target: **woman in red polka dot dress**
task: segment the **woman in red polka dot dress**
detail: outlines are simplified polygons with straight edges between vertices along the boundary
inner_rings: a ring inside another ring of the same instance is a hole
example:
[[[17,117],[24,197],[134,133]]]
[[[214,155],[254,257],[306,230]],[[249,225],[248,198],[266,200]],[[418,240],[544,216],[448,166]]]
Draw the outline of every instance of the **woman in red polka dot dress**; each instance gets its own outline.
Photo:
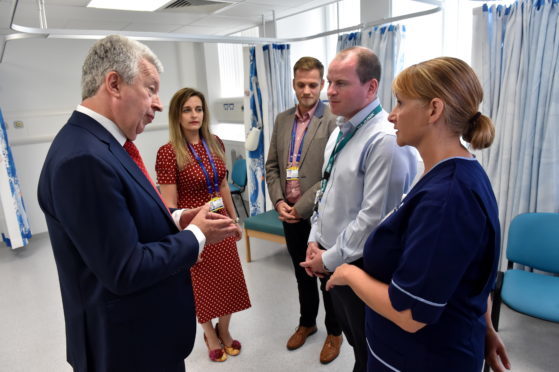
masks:
[[[210,202],[215,213],[221,213],[237,220],[236,214],[226,176],[223,141],[209,132],[209,117],[206,101],[202,93],[190,88],[184,88],[175,93],[169,106],[169,120],[170,142],[158,149],[156,164],[156,173],[162,196],[168,207],[181,208],[195,208]],[[229,332],[229,325],[232,313],[246,309],[251,306],[235,240],[241,239],[242,231],[239,226],[237,236],[228,238],[216,244],[207,244],[201,255],[201,260],[191,268],[191,272],[197,317],[204,331],[204,338],[208,347],[210,360],[220,362],[226,360],[228,355],[239,355],[242,344],[232,338]],[[212,322],[213,318],[219,318],[214,328]]]

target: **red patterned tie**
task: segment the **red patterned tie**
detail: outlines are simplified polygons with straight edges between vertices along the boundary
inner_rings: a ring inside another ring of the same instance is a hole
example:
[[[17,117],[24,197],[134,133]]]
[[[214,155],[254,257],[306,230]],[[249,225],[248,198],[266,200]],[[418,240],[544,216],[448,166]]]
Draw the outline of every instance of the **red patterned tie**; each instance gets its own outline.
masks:
[[[144,175],[149,181],[162,201],[164,205],[166,205],[165,201],[164,201],[159,192],[155,184],[149,175],[139,152],[139,151],[133,142],[127,139],[123,147],[125,149],[132,159],[137,165]]]

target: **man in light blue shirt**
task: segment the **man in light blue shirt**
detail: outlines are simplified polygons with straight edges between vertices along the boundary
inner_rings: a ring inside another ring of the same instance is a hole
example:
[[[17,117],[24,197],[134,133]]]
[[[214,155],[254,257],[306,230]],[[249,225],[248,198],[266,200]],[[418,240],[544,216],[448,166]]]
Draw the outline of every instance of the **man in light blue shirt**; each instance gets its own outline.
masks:
[[[417,171],[417,160],[414,150],[408,147],[399,147],[396,143],[395,131],[392,124],[387,120],[388,115],[381,107],[377,95],[381,68],[377,56],[370,50],[363,47],[353,47],[339,52],[329,66],[328,75],[328,95],[332,112],[338,116],[338,127],[330,136],[325,152],[322,183],[317,198],[317,207],[312,219],[312,226],[308,244],[306,261],[301,264],[309,275],[322,276],[332,272],[342,263],[351,263],[361,267],[364,244],[369,235],[385,216],[398,205],[404,193],[408,191]],[[356,360],[353,371],[365,371],[367,363],[367,349],[364,331],[364,304],[347,285],[332,288],[332,301],[343,330],[349,343],[353,346]]]

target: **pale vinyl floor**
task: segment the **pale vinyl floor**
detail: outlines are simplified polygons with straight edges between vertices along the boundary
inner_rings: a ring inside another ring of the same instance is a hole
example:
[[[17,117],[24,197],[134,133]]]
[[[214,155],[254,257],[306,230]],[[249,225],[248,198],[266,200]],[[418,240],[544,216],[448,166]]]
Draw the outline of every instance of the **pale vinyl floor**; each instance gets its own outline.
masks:
[[[243,343],[243,353],[220,364],[210,362],[202,338],[202,332],[199,326],[194,350],[186,361],[187,371],[269,372],[298,371],[352,371],[354,353],[345,341],[340,356],[329,365],[321,365],[318,360],[321,347],[325,337],[322,308],[318,318],[319,332],[309,338],[303,347],[295,351],[288,351],[285,347],[286,340],[295,329],[298,319],[298,306],[295,279],[286,249],[278,244],[252,238],[252,263],[246,263],[245,258],[244,240],[239,242],[238,247],[253,307],[234,315],[231,326],[232,335]],[[33,236],[29,246],[14,251],[0,245],[0,372],[63,372],[72,370],[65,360],[64,322],[57,273],[47,233]],[[514,312],[503,306],[501,318],[501,335],[507,345],[513,366],[513,371],[522,372],[559,371],[559,352],[559,325],[531,318]]]

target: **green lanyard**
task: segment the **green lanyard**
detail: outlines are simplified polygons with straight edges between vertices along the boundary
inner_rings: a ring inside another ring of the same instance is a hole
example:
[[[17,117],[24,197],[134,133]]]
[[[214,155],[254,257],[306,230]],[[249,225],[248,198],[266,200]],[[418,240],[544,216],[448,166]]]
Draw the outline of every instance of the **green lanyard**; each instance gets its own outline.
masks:
[[[337,155],[345,146],[359,129],[361,127],[367,122],[376,116],[382,109],[381,105],[379,104],[361,121],[351,133],[344,137],[340,129],[335,146],[331,154],[324,172],[323,177],[321,181],[321,187],[320,192],[322,193],[325,191],[330,175],[332,169]]]

